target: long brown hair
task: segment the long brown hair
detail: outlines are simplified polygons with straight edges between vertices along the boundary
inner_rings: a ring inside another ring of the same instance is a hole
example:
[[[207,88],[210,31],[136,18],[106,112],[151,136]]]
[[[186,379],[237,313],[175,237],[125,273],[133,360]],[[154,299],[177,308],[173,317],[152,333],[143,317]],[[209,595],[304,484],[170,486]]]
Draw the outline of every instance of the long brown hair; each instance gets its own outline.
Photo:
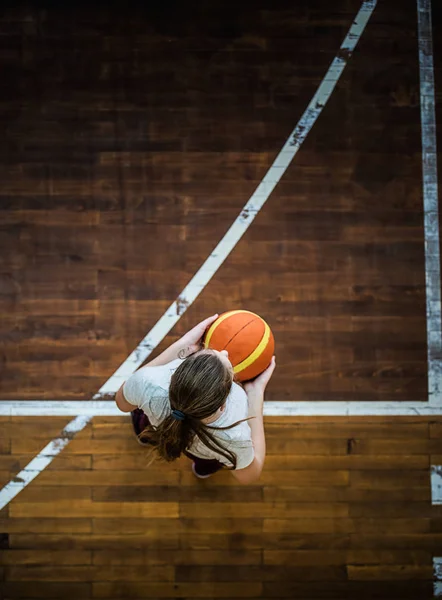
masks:
[[[237,461],[236,455],[222,445],[209,430],[226,430],[255,417],[249,417],[226,427],[217,427],[201,422],[215,413],[225,402],[231,390],[233,384],[231,372],[213,351],[202,352],[198,351],[188,356],[179,355],[183,360],[172,375],[169,390],[169,398],[171,410],[181,410],[187,417],[182,421],[175,419],[170,413],[155,429],[151,424],[142,431],[138,436],[141,441],[150,443],[157,452],[157,458],[167,462],[171,462],[179,458],[184,451],[189,449],[195,437],[199,438],[204,445],[213,451],[219,453],[232,463],[230,470],[236,469]]]

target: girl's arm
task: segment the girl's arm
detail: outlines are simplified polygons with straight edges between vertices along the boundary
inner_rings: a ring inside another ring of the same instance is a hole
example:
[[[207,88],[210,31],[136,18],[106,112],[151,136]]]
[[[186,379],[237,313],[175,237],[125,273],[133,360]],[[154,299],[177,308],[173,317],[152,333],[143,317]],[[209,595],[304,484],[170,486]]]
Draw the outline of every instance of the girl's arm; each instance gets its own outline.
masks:
[[[137,407],[127,401],[123,393],[123,384],[119,389],[116,394],[115,397],[115,401],[120,411],[125,412],[131,412],[137,408]]]
[[[167,364],[175,359],[179,358],[178,353],[186,346],[182,343],[182,338],[175,342],[154,359],[139,369],[140,370],[152,366],[159,366]]]
[[[143,368],[151,366],[157,366],[164,365],[178,358],[180,351],[185,350],[185,356],[203,348],[203,339],[206,332],[214,321],[218,318],[218,313],[201,322],[194,327],[160,354],[160,355],[148,363]]]

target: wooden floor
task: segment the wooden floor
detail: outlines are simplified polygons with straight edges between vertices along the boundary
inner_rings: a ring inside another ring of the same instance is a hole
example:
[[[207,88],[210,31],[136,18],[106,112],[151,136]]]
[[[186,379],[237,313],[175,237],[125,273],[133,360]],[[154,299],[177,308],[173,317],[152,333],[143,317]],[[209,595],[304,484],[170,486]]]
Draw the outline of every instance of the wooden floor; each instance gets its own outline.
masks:
[[[145,450],[133,440],[128,418],[95,418],[48,468],[0,514],[4,598],[206,598],[337,598],[400,598],[428,600],[432,597],[432,560],[442,549],[442,506],[430,506],[429,465],[442,461],[442,418],[430,423],[421,418],[371,419],[301,419],[269,417],[265,420],[267,451],[266,466],[258,485],[238,487],[229,472],[219,473],[205,481],[195,479],[186,456],[171,465],[146,467]],[[4,456],[0,458],[2,480],[6,482],[57,434],[66,421],[58,418],[13,419],[0,421]]]
[[[172,4],[180,19],[176,25],[156,8],[142,9],[141,2],[122,12],[73,5],[71,9],[12,10],[1,22],[3,51],[0,55],[4,80],[0,116],[7,138],[0,155],[1,217],[4,229],[0,242],[3,351],[2,398],[89,399],[171,305],[217,245],[256,188],[302,114],[330,64],[360,6],[360,0],[343,0],[332,7],[324,0],[275,3],[264,0],[253,9],[238,2],[228,10],[219,0],[191,15],[176,3]],[[253,223],[202,294],[158,348],[158,353],[204,316],[242,307],[264,316],[274,331],[279,370],[268,392],[268,400],[427,400],[424,247],[416,1],[404,0],[397,11],[396,3],[380,1],[333,95],[285,175]]]
[[[0,399],[89,400],[175,300],[229,228],[261,180],[313,96],[360,7],[360,0],[261,0],[255,3],[195,2],[144,3],[128,1],[111,10],[105,3],[10,3],[0,15],[0,120],[4,141],[0,146]],[[145,468],[144,450],[134,441],[128,417],[94,419],[41,474],[0,513],[0,599],[195,598],[399,599],[428,600],[432,597],[432,557],[442,555],[442,508],[431,505],[429,465],[442,463],[442,418],[266,418],[267,459],[259,485],[238,488],[228,472],[201,482],[193,477],[188,459]],[[266,401],[426,401],[427,389],[424,245],[416,1],[380,1],[330,100],[276,189],[223,266],[150,358],[207,315],[242,308],[257,312],[271,325],[276,341],[277,369],[266,392]],[[67,424],[68,418],[0,418],[0,485],[6,484]],[[434,6],[436,87],[442,84],[440,7]]]

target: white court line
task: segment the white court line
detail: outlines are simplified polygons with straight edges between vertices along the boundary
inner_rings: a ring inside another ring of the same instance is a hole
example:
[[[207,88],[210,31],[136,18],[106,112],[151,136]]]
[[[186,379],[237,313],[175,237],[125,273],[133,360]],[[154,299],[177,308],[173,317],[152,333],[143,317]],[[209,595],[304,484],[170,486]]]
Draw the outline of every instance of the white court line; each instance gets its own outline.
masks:
[[[442,597],[442,557],[433,557],[433,571],[434,575],[433,592],[434,597],[439,598],[437,597]]]
[[[419,50],[420,94],[421,118],[422,162],[424,214],[426,290],[427,342],[428,377],[428,387],[429,401],[431,405],[442,407],[442,338],[441,315],[441,289],[439,235],[438,192],[435,99],[431,11],[431,0],[418,0],[417,6]]]
[[[442,415],[442,408],[432,406],[427,402],[372,402],[350,401],[341,402],[327,401],[296,402],[292,401],[265,401],[264,406],[264,416],[435,416]],[[80,414],[84,416],[123,416],[122,412],[118,409],[115,403],[110,401],[4,401],[0,403],[0,416],[45,416],[74,416]]]
[[[180,295],[136,348],[100,389],[93,399],[98,400],[103,399],[106,395],[115,393],[123,382],[139,367],[172,328],[202,291],[247,230],[281,178],[328,101],[376,5],[377,0],[363,0],[361,7],[329,69],[303,115],[263,179],[233,224],[215,249]],[[0,491],[0,509],[10,502],[38,473],[37,471],[28,481],[22,476],[23,471],[16,477],[24,480],[20,488],[20,483],[13,489],[7,486]]]
[[[82,430],[93,417],[93,415],[87,416],[78,416],[67,425],[63,430],[60,436],[46,445],[40,453],[1,490],[0,495],[0,509],[6,505],[36,477],[43,470],[44,470],[69,442],[75,434]]]
[[[442,466],[434,465],[431,468],[431,489],[432,505],[442,505]]]
[[[426,293],[428,384],[429,406],[442,406],[442,339],[441,316],[439,232],[437,162],[434,77],[431,10],[431,0],[417,0],[419,55],[422,155],[425,246]],[[431,465],[431,489],[432,505],[442,505],[442,466]],[[442,597],[442,557],[433,557],[433,597]]]

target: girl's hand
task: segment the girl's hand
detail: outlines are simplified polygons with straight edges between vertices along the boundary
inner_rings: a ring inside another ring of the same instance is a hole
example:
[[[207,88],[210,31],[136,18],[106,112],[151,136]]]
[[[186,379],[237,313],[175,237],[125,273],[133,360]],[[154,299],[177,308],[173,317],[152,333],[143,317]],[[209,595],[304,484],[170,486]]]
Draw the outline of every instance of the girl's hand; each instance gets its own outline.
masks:
[[[207,330],[218,317],[220,315],[216,314],[201,322],[194,327],[183,336],[177,343],[181,349],[186,349],[186,355],[189,355],[203,348],[203,338]]]
[[[276,365],[276,359],[274,354],[273,356],[270,365],[259,375],[253,379],[246,382],[244,382],[243,386],[247,394],[248,393],[257,391],[264,394],[265,388],[273,373]]]

